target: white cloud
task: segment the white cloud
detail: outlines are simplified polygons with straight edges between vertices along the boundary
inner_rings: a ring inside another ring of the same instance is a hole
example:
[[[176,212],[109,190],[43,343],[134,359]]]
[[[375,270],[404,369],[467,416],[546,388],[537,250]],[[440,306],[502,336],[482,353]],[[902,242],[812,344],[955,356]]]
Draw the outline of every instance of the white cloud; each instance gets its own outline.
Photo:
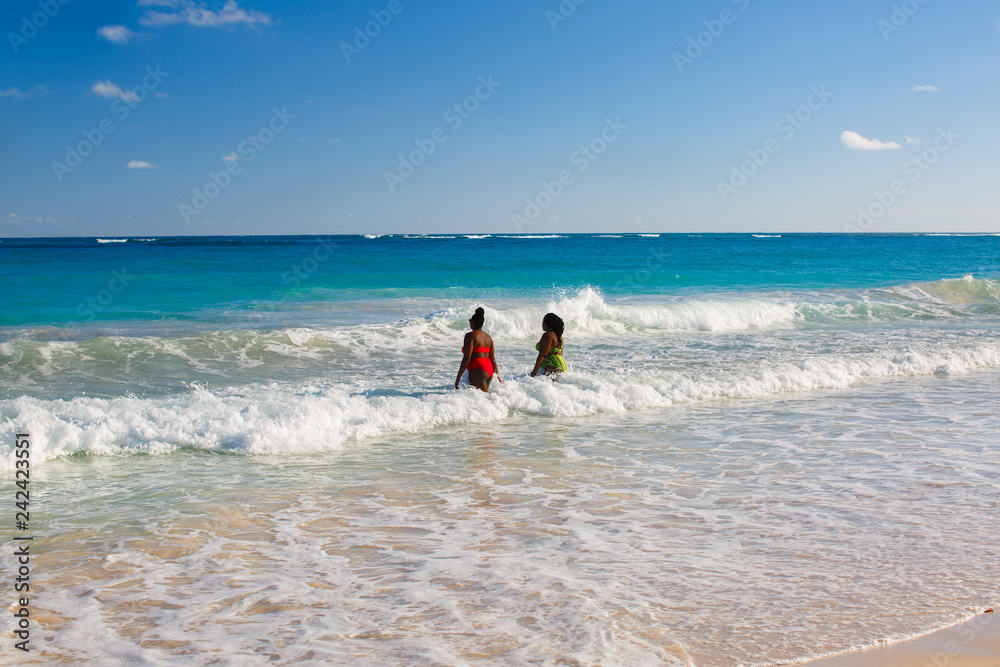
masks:
[[[935,86],[931,85],[917,85],[910,90],[917,92],[941,92],[941,89]]]
[[[114,44],[124,45],[137,35],[124,25],[111,25],[98,28],[97,32],[99,36]]]
[[[918,145],[922,143],[922,139],[918,137],[905,136],[907,143],[911,145]]]
[[[341,143],[342,140],[338,138],[332,138],[328,140],[332,143]]]
[[[226,155],[221,158],[223,161],[234,161],[238,160],[238,156],[236,152],[234,151]]]
[[[0,89],[0,98],[5,97],[23,98],[30,97],[36,94],[45,94],[49,92],[45,86],[36,86],[26,91],[23,91],[16,87],[12,87],[6,90]]]
[[[127,169],[154,169],[159,167],[154,164],[144,161],[134,160],[129,162],[126,166]]]
[[[132,91],[124,90],[109,80],[95,82],[92,87],[92,92],[99,96],[109,98],[117,98],[127,102],[139,102],[138,96]]]
[[[139,7],[160,7],[170,11],[147,10],[140,20],[141,25],[151,26],[185,24],[197,27],[217,27],[236,24],[244,24],[254,28],[257,24],[266,25],[273,23],[271,17],[265,13],[242,9],[235,0],[227,0],[223,6],[216,11],[207,7],[204,3],[191,0],[139,0]]]
[[[57,214],[45,216],[25,216],[17,214],[9,213],[7,218],[2,221],[10,225],[35,224],[49,224],[60,227],[66,224],[75,224],[77,220],[65,218]]]
[[[879,150],[893,150],[903,148],[897,142],[885,142],[875,139],[868,139],[852,131],[844,131],[841,136],[842,143],[852,150],[862,150],[866,151]]]

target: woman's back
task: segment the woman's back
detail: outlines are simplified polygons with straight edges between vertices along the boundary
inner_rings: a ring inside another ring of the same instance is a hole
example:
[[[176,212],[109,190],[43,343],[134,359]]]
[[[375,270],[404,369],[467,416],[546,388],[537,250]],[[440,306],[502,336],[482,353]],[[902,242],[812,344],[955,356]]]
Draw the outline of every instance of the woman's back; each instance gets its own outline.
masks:
[[[466,337],[466,341],[471,343],[475,348],[487,348],[487,350],[493,346],[493,339],[481,329],[470,332]],[[474,353],[479,350],[473,350]]]

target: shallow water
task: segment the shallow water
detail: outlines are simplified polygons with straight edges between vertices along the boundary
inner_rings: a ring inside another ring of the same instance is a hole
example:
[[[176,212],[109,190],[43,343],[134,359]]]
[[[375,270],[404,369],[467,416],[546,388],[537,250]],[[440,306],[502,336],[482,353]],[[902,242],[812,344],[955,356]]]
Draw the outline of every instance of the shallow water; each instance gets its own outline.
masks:
[[[35,562],[43,578],[44,659],[126,659],[138,653],[153,663],[187,655],[198,665],[220,656],[252,662],[337,661],[521,664],[540,661],[612,664],[687,661],[706,666],[786,660],[933,629],[997,599],[999,485],[995,473],[997,371],[966,376],[866,383],[851,390],[759,401],[729,401],[610,417],[508,419],[486,426],[453,426],[403,438],[375,439],[340,452],[304,457],[248,457],[188,451],[165,457],[75,457],[43,467],[37,480],[44,555]]]

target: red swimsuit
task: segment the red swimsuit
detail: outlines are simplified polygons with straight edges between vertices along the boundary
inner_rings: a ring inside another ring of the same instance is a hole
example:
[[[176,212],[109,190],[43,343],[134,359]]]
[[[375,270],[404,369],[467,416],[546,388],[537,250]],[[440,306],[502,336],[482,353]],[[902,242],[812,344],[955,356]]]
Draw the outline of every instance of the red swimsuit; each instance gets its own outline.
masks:
[[[471,359],[466,370],[484,370],[491,379],[494,373],[494,368],[492,363],[488,356],[484,357],[476,357]],[[488,355],[491,349],[487,347],[474,347],[471,354],[483,354]],[[465,352],[464,345],[462,349],[463,355]]]

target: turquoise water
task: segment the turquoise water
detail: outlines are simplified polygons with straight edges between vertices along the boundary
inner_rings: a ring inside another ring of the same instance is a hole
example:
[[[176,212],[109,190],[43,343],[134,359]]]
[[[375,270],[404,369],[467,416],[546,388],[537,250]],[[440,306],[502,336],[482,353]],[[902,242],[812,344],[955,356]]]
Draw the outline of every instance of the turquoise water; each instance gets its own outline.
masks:
[[[995,403],[1000,394],[1000,236],[654,235],[526,236],[2,239],[0,250],[4,306],[0,311],[0,452],[10,493],[13,433],[30,432],[39,545],[41,661],[266,662],[509,664],[548,662],[727,665],[782,662],[933,630],[999,601]],[[502,376],[488,394],[452,388],[467,318],[483,305]],[[529,377],[543,314],[563,316],[568,372],[557,381]]]
[[[355,301],[376,303],[410,298],[459,299],[529,297],[542,299],[591,287],[612,298],[641,295],[681,298],[700,294],[873,288],[968,275],[984,278],[1000,277],[1000,236],[974,236],[710,235],[603,235],[451,237],[361,236],[307,237],[204,237],[141,239],[5,239],[0,246],[0,275],[8,295],[0,320],[2,326],[79,323],[96,320],[124,323],[186,320],[229,324],[247,309],[261,315]],[[127,277],[127,286],[108,304],[87,305],[114,281],[116,271]],[[330,322],[339,322],[337,316],[327,313]]]

